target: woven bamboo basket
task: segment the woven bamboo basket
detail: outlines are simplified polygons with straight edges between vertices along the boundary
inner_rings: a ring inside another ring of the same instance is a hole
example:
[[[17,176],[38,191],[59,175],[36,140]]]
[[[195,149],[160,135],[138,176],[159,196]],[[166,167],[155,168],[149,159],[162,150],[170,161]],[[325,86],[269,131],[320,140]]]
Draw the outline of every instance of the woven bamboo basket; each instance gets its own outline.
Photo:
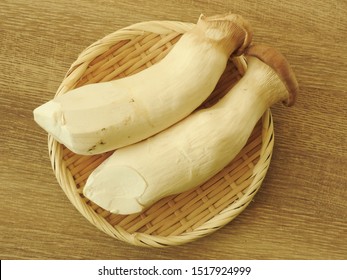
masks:
[[[100,230],[117,239],[137,246],[162,247],[184,244],[210,234],[227,224],[246,208],[260,187],[270,163],[274,139],[273,134],[273,124],[270,110],[268,110],[259,121],[244,148],[234,160],[220,172],[208,181],[192,190],[176,195],[164,198],[141,213],[129,215],[117,215],[106,211],[90,201],[83,196],[83,188],[90,173],[109,156],[112,152],[91,156],[82,156],[73,153],[48,135],[48,142],[49,154],[53,170],[60,185],[70,201],[82,215]],[[138,72],[154,64],[162,59],[185,32],[192,28],[195,24],[170,21],[153,21],[135,24],[117,31],[95,42],[83,51],[68,71],[56,94],[61,95],[74,88],[90,83],[94,83],[121,78]],[[229,60],[228,64],[214,91],[202,106],[209,106],[215,102],[233,86],[240,78],[246,69],[247,64],[245,58],[241,56]]]

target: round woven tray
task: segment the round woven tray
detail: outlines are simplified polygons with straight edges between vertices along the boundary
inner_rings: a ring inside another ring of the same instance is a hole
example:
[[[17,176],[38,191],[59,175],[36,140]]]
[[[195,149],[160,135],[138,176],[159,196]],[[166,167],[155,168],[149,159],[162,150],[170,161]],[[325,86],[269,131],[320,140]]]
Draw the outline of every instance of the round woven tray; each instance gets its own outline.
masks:
[[[236,158],[223,170],[208,181],[192,190],[176,195],[164,198],[141,213],[130,215],[117,215],[106,211],[90,201],[83,196],[83,188],[90,173],[113,152],[92,156],[82,156],[73,153],[53,139],[49,134],[48,138],[49,154],[54,172],[61,187],[71,202],[81,214],[95,226],[109,235],[123,241],[139,246],[160,247],[184,244],[210,234],[228,223],[244,210],[259,189],[269,166],[273,147],[273,123],[269,109],[256,126],[246,145]],[[71,89],[90,83],[94,83],[116,79],[131,75],[153,65],[164,57],[179,39],[183,33],[192,28],[195,24],[169,21],[156,21],[139,23],[117,31],[97,41],[83,51],[72,65],[58,90],[56,95],[60,95]],[[209,106],[215,102],[237,82],[246,68],[246,60],[242,57],[230,59],[225,71],[211,96],[202,106]]]

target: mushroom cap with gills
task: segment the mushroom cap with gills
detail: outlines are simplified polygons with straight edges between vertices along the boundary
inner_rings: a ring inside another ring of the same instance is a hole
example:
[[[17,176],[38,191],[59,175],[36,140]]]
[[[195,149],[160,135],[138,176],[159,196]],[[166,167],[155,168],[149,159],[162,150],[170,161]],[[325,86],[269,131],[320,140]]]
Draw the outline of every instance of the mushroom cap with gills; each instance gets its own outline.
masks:
[[[289,107],[293,105],[296,101],[297,95],[299,90],[299,86],[295,74],[287,60],[281,53],[274,48],[270,46],[262,44],[255,44],[257,45],[252,45],[248,47],[245,51],[245,56],[251,56],[255,57],[259,59],[269,66],[275,71],[287,88],[289,96],[287,100],[283,101],[284,104]]]

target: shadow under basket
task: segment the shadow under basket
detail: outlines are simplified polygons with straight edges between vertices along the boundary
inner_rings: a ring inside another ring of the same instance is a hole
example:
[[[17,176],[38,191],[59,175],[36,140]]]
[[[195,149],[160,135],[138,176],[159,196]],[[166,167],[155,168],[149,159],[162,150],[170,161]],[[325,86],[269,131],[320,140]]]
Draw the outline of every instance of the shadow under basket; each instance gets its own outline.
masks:
[[[162,199],[141,213],[129,215],[121,215],[113,214],[101,208],[87,199],[83,195],[83,188],[88,177],[93,170],[112,154],[112,152],[90,156],[83,156],[75,154],[56,141],[49,134],[48,139],[49,154],[53,170],[60,185],[70,201],[83,216],[100,230],[117,239],[137,246],[158,247],[180,245],[197,239],[212,233],[227,224],[245,209],[260,187],[270,163],[274,140],[273,133],[273,123],[270,110],[267,110],[254,129],[246,145],[234,160],[220,172],[202,185],[192,190]],[[170,50],[183,34],[194,26],[195,24],[169,21],[154,21],[139,23],[119,30],[97,41],[83,51],[71,66],[58,90],[56,96],[61,95],[74,88],[87,84],[113,80],[134,74],[160,61]],[[246,69],[247,65],[245,58],[242,56],[229,59],[227,66],[214,91],[201,107],[207,107],[216,102],[239,80]]]

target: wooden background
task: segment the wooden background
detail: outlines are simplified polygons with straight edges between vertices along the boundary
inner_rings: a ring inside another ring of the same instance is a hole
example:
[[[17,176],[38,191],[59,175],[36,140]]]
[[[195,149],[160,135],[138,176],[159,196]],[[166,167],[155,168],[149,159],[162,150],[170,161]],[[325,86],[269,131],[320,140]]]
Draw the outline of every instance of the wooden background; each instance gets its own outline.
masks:
[[[91,1],[51,1],[0,0],[0,198],[0,259],[347,259],[347,253],[347,123],[347,58],[346,54],[347,40],[347,2],[343,0],[325,1],[321,0],[305,1],[260,0],[162,1],[113,1],[109,0]],[[118,29],[140,21],[157,20],[173,20],[195,22],[201,12],[211,15],[227,11],[239,13],[249,20],[254,30],[254,42],[268,43],[278,48],[287,58],[296,72],[301,90],[296,106],[288,109],[279,104],[272,108],[275,127],[275,146],[272,162],[262,187],[249,207],[233,221],[212,235],[182,246],[159,249],[138,248],[111,238],[94,227],[77,212],[60,188],[52,172],[47,151],[46,134],[33,121],[32,110],[53,97],[68,68],[82,50],[93,42]]]

